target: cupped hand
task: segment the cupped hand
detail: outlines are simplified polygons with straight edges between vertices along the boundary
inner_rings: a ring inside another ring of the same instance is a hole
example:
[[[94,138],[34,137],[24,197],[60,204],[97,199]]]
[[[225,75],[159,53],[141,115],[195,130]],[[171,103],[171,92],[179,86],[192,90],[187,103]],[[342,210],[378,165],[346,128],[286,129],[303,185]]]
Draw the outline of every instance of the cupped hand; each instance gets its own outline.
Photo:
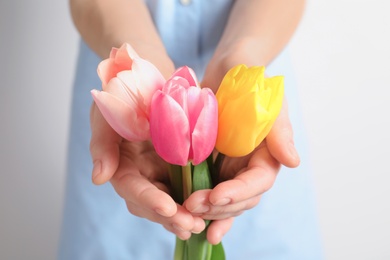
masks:
[[[192,194],[184,203],[185,208],[195,216],[213,220],[208,229],[207,237],[210,243],[217,244],[228,231],[232,225],[234,217],[255,206],[259,203],[262,194],[271,188],[277,176],[279,170],[282,164],[288,167],[298,167],[300,160],[298,154],[294,147],[293,138],[293,131],[289,120],[286,101],[284,101],[282,109],[271,131],[265,140],[250,154],[244,157],[234,158],[225,157],[222,164],[219,179],[219,183],[214,189],[198,191]]]
[[[130,142],[123,139],[111,128],[103,117],[98,108],[93,104],[91,110],[91,124],[92,134],[90,146],[90,150],[94,166],[92,175],[92,179],[95,184],[100,184],[110,181],[117,193],[125,200],[129,212],[136,216],[147,219],[151,221],[159,223],[182,239],[188,239],[192,233],[200,233],[205,227],[204,220],[198,216],[194,216],[184,207],[175,203],[175,202],[169,194],[169,177],[167,173],[167,164],[156,154],[152,145],[150,142]]]

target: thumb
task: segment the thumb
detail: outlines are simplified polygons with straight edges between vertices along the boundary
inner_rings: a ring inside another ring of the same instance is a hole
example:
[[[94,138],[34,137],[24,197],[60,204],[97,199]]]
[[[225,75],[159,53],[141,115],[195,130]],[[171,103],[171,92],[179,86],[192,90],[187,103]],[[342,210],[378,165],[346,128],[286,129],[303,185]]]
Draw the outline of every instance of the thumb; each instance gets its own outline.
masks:
[[[300,159],[297,151],[294,145],[293,135],[293,131],[291,123],[288,114],[288,106],[286,98],[284,98],[282,107],[281,111],[272,128],[270,132],[266,138],[268,148],[273,157],[285,166],[293,168],[297,167],[300,163]]]
[[[105,120],[97,106],[93,103],[91,108],[90,115],[91,134],[92,134],[90,142],[90,151],[93,163],[92,179],[93,183],[98,185],[109,181],[114,174],[118,167],[119,163],[119,146],[122,140],[122,139],[111,127]]]

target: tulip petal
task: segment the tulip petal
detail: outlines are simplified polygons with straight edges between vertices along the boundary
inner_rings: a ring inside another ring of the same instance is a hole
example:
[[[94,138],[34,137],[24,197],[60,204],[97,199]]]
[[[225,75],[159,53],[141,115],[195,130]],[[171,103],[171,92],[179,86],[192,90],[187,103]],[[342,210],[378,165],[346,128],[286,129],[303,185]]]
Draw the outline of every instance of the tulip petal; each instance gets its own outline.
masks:
[[[113,47],[110,52],[109,58],[111,59],[115,59],[116,54],[118,50],[118,48]]]
[[[275,77],[267,78],[265,80],[265,85],[272,90],[271,92],[269,104],[268,103],[267,109],[271,112],[272,108],[277,109],[276,113],[279,114],[284,95],[284,77],[282,76],[273,76]]]
[[[102,84],[103,88],[104,88],[111,78],[115,77],[118,71],[115,67],[116,66],[113,59],[107,59],[100,62],[97,69],[97,73],[102,82]]]
[[[274,77],[265,79],[265,89],[269,92],[267,96],[268,100],[259,102],[266,112],[269,119],[267,123],[263,128],[263,130],[259,134],[256,140],[257,145],[263,141],[270,131],[274,123],[280,112],[282,106],[284,94],[284,76],[276,76]],[[259,114],[259,120],[262,120],[260,113]],[[261,95],[262,99],[264,99],[262,93]]]
[[[180,105],[171,97],[161,91],[157,91],[153,97],[150,116],[150,126],[151,138],[156,151],[163,159],[169,163],[183,166],[187,164],[190,146],[189,125],[187,117]]]
[[[268,121],[265,111],[261,111],[261,107],[255,109],[258,99],[255,92],[244,94],[241,99],[230,100],[229,105],[226,105],[223,110],[219,110],[218,132],[216,144],[216,149],[223,154],[233,157],[245,156],[256,148],[256,141],[259,134],[262,130],[262,124],[266,124]]]
[[[139,57],[133,48],[128,44],[124,44],[119,48],[112,48],[109,58],[104,60],[99,63],[97,70],[98,76],[101,78],[103,89],[109,81],[114,77],[117,76],[118,72],[125,70],[131,70],[133,61],[133,59]]]
[[[233,68],[226,74],[216,95],[218,101],[219,117],[218,134],[216,144],[217,150],[229,156],[237,157],[247,155],[260,144],[269,132],[280,111],[283,98],[283,77],[264,78],[265,72],[265,67],[254,66],[249,68],[244,65],[240,65]]]
[[[183,89],[187,89],[191,86],[190,85],[187,79],[177,76],[173,77],[171,77],[165,84],[163,88],[163,92],[170,95],[176,91],[185,88]]]
[[[186,79],[188,82],[190,86],[198,86],[198,81],[195,73],[191,68],[187,66],[183,66],[178,69],[173,73],[172,78],[178,76]]]
[[[188,118],[187,94],[187,90],[185,89],[189,88],[189,85],[187,80],[183,78],[178,77],[174,77],[167,81],[167,82],[163,88],[162,92],[168,95],[177,102],[184,112]]]
[[[203,161],[211,154],[214,148],[216,142],[218,127],[218,104],[215,96],[211,90],[204,88],[201,92],[200,98],[201,98],[203,102],[201,102],[203,106],[198,116],[197,121],[192,132],[192,146],[191,148],[193,156],[192,161],[194,165],[200,164]]]
[[[125,83],[120,78],[116,77],[115,77],[111,79],[103,90],[106,92],[111,94],[119,99],[120,99],[131,106],[135,105],[138,103],[136,94],[132,93],[131,89],[129,89]],[[124,71],[129,73],[128,78],[132,78],[131,71]],[[120,72],[123,73],[125,72]]]
[[[132,65],[132,61],[136,58],[140,57],[139,56],[133,48],[128,43],[124,43],[119,49],[113,50],[116,48],[113,48],[111,52],[115,52],[113,54],[115,61],[116,64],[124,66],[125,68],[121,70],[126,70],[131,69]],[[111,53],[110,52],[110,56],[111,58]]]
[[[205,93],[206,92],[202,92],[202,89],[198,87],[190,87],[187,91],[187,100],[188,112],[188,116],[190,127],[190,131],[191,133],[194,129],[196,123],[197,123],[199,115],[204,107],[204,97],[202,100],[202,96],[201,93]]]
[[[124,138],[130,141],[143,141],[148,140],[150,135],[149,128],[149,122],[145,117],[139,116],[138,112],[139,112],[136,106],[131,106],[120,99],[116,97],[109,93],[101,91],[96,90],[92,90],[91,93],[97,105],[103,116],[113,129],[120,135]]]
[[[203,100],[200,98],[201,88],[192,86],[185,91],[186,93],[185,106],[186,107],[182,106],[184,108],[189,122],[190,132],[191,133],[190,138],[191,147],[189,153],[189,159],[192,160],[194,156],[193,154],[192,139],[192,134],[196,124],[198,120],[199,115],[201,112],[203,108]]]
[[[254,66],[249,68],[245,65],[242,64],[235,67],[228,71],[228,72],[223,79],[219,88],[216,94],[218,101],[222,103],[225,103],[232,99],[239,98],[242,93],[254,91],[258,91],[259,89],[263,89],[264,83],[264,67]]]
[[[122,98],[127,102],[130,104],[135,103],[133,104],[137,104],[138,108],[143,111],[144,115],[149,115],[149,108],[150,107],[146,106],[144,97],[139,89],[143,87],[138,85],[140,80],[137,80],[137,77],[134,71],[128,70],[126,71],[122,71],[117,74],[117,79],[121,82],[123,86],[123,90],[126,94],[126,98],[118,95],[115,95]],[[112,91],[106,90],[110,93]]]
[[[141,95],[142,95],[145,106],[149,107],[154,93],[158,90],[162,89],[163,85],[165,84],[165,80],[161,73],[153,64],[146,60],[139,58],[134,58],[133,62],[132,71],[133,71],[135,80]]]

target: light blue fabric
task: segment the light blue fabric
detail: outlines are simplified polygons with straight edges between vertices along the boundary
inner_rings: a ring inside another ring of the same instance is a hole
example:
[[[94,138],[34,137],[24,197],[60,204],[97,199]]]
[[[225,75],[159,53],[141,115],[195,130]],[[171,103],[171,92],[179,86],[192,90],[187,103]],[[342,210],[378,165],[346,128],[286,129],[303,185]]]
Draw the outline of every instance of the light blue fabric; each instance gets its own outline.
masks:
[[[159,225],[129,214],[124,202],[115,192],[110,184],[96,186],[91,183],[92,166],[89,151],[90,128],[89,123],[89,111],[92,100],[89,91],[102,85],[95,72],[100,59],[81,41],[73,96],[66,193],[63,224],[58,259],[71,260],[108,260],[133,259],[137,260],[172,259],[175,237]],[[290,116],[294,126],[296,143],[302,158],[302,165],[297,169],[282,169],[273,188],[264,195],[259,205],[236,219],[233,227],[223,240],[228,259],[286,259],[291,260],[322,259],[320,242],[316,220],[315,207],[307,162],[307,153],[304,142],[305,138],[299,111],[299,104],[291,68],[287,54],[283,52],[266,71],[270,75],[285,75],[286,94],[289,102]],[[205,65],[210,58],[221,34],[232,3],[226,0],[195,0],[188,6],[181,5],[178,0],[161,1],[151,0],[147,2],[154,20],[170,55],[177,66],[187,65],[193,68],[198,76],[203,74]]]

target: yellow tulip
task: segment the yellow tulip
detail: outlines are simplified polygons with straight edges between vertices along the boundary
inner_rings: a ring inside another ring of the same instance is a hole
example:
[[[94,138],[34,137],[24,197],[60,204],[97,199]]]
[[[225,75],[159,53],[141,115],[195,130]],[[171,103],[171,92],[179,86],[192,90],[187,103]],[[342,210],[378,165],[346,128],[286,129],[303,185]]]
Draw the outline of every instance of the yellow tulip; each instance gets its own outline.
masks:
[[[244,156],[250,153],[262,142],[269,132],[281,109],[284,92],[284,80],[283,76],[277,76],[269,78],[264,77],[265,68],[257,66],[252,67],[248,67],[244,65],[238,65],[230,70],[225,76],[221,83],[216,95],[218,102],[218,132],[216,144],[216,149],[223,154],[233,157],[237,157]]]

